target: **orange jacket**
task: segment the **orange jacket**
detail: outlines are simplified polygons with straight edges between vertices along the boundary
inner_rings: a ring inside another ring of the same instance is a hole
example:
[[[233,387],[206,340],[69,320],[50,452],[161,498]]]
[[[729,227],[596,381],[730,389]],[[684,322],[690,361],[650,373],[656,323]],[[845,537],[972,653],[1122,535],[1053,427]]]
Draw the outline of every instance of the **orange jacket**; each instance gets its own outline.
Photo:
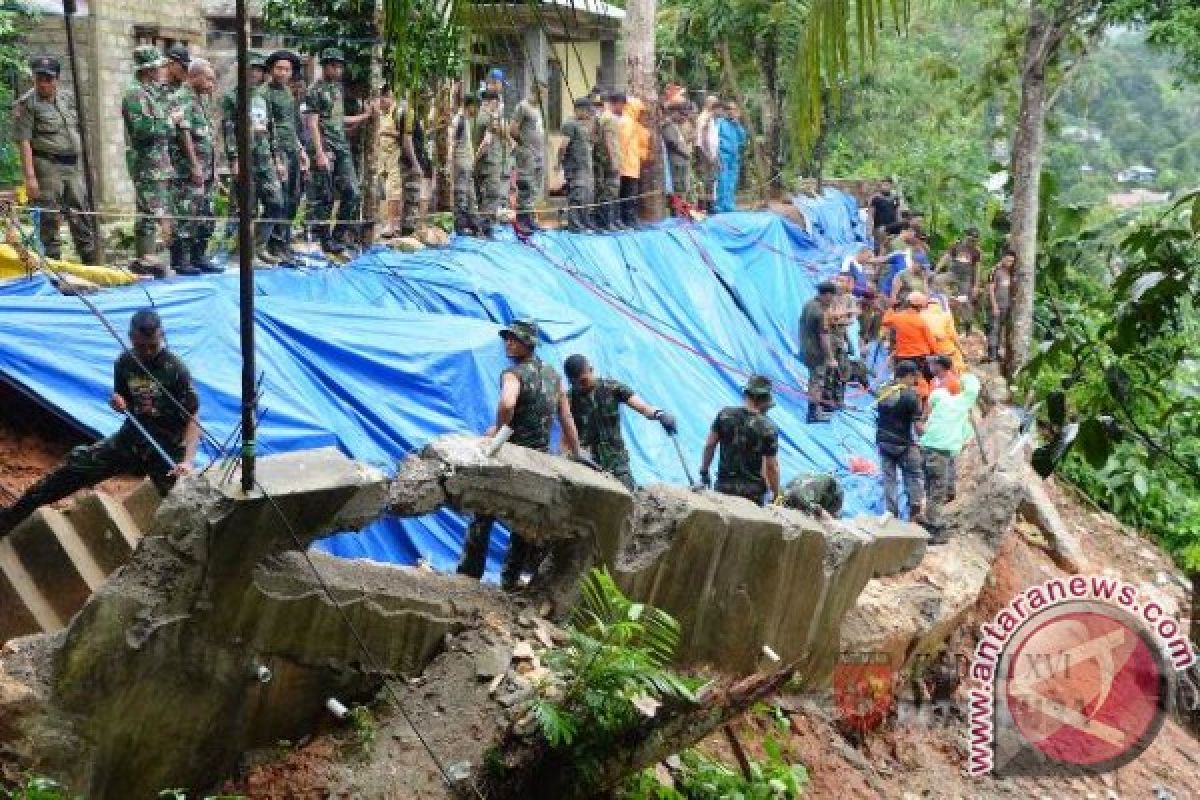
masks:
[[[934,355],[938,352],[937,344],[927,322],[917,310],[909,308],[901,311],[889,311],[885,313],[882,322],[883,327],[891,328],[895,335],[894,358],[898,360]]]

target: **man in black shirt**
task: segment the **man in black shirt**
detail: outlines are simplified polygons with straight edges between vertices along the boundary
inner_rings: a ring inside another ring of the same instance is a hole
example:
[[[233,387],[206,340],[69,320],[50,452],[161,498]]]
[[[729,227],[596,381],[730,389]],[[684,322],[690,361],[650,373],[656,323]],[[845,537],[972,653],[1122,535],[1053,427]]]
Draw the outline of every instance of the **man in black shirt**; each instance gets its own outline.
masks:
[[[881,183],[880,191],[871,197],[869,201],[871,216],[871,224],[872,230],[878,232],[879,229],[896,223],[899,218],[899,208],[900,202],[893,190],[893,181],[889,178],[884,178]]]
[[[114,387],[108,403],[115,412],[131,416],[116,433],[94,444],[73,448],[63,465],[44,477],[21,496],[13,506],[0,511],[0,538],[38,508],[61,499],[81,489],[119,475],[149,476],[161,495],[165,496],[178,477],[189,473],[200,433],[196,418],[199,402],[188,369],[176,355],[166,349],[161,320],[155,310],[143,309],[133,315],[130,325],[131,350],[120,354],[114,366]],[[163,456],[164,451],[171,458],[171,465]]]
[[[877,398],[877,422],[876,441],[880,456],[883,486],[887,510],[894,516],[899,516],[896,473],[898,469],[902,474],[909,503],[910,519],[915,522],[923,521],[922,509],[924,494],[922,479],[922,460],[914,436],[914,428],[919,435],[921,427],[922,404],[915,390],[918,373],[917,367],[912,361],[900,361],[895,368],[895,379],[880,389]]]

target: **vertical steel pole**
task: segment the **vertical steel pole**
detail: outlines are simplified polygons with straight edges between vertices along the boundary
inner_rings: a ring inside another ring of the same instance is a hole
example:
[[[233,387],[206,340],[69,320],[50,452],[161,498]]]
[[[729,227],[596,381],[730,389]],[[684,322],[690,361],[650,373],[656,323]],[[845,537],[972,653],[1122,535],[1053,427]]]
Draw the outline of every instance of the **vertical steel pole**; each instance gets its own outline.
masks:
[[[235,177],[239,212],[238,245],[239,259],[240,337],[242,361],[241,414],[242,436],[241,469],[241,487],[244,492],[250,492],[255,484],[256,367],[255,362],[253,253],[254,255],[253,204],[254,195],[249,177],[251,164],[248,18],[246,10],[246,0],[236,0],[237,51],[237,137],[238,173]]]

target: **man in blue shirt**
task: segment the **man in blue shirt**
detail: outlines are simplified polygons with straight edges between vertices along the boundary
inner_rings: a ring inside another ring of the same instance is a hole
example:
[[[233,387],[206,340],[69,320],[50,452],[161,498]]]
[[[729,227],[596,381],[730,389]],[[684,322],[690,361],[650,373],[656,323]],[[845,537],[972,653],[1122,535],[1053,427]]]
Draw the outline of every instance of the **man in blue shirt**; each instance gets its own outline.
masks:
[[[741,158],[746,144],[747,136],[745,129],[740,121],[740,111],[736,103],[729,102],[724,105],[725,113],[717,122],[718,144],[718,161],[719,171],[717,180],[715,212],[730,212],[736,210],[736,191],[739,179]]]

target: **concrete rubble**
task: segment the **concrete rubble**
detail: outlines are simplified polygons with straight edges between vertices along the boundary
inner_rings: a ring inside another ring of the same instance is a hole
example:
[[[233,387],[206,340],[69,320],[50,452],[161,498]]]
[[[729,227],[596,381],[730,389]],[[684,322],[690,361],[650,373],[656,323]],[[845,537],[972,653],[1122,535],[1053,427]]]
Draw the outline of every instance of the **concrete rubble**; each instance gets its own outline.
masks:
[[[534,684],[546,675],[538,653],[562,638],[562,631],[539,614],[547,597],[556,618],[570,607],[579,577],[593,564],[605,564],[631,597],[663,607],[682,622],[681,662],[742,674],[758,668],[766,646],[786,662],[800,663],[799,679],[807,686],[827,679],[838,650],[841,622],[871,578],[898,573],[921,561],[927,540],[922,530],[893,520],[821,521],[794,510],[760,508],[740,499],[658,485],[631,494],[612,479],[573,462],[507,445],[488,457],[484,440],[446,436],[402,464],[394,481],[329,449],[261,459],[259,479],[272,496],[242,492],[212,475],[187,479],[150,518],[144,508],[126,509],[143,533],[130,559],[100,586],[63,631],[11,640],[0,656],[0,757],[62,780],[91,799],[151,797],[164,786],[208,787],[216,776],[233,774],[243,753],[311,732],[330,696],[347,703],[373,696],[386,676],[418,677],[442,658],[471,688],[443,687],[444,696],[484,694],[496,720],[518,715]],[[358,528],[385,512],[413,516],[443,507],[495,516],[547,547],[550,557],[520,601],[468,579],[307,553],[309,544],[330,532]],[[345,623],[348,618],[374,658],[368,661]],[[103,571],[121,559],[116,551],[99,559]],[[472,737],[449,727],[447,737]]]

